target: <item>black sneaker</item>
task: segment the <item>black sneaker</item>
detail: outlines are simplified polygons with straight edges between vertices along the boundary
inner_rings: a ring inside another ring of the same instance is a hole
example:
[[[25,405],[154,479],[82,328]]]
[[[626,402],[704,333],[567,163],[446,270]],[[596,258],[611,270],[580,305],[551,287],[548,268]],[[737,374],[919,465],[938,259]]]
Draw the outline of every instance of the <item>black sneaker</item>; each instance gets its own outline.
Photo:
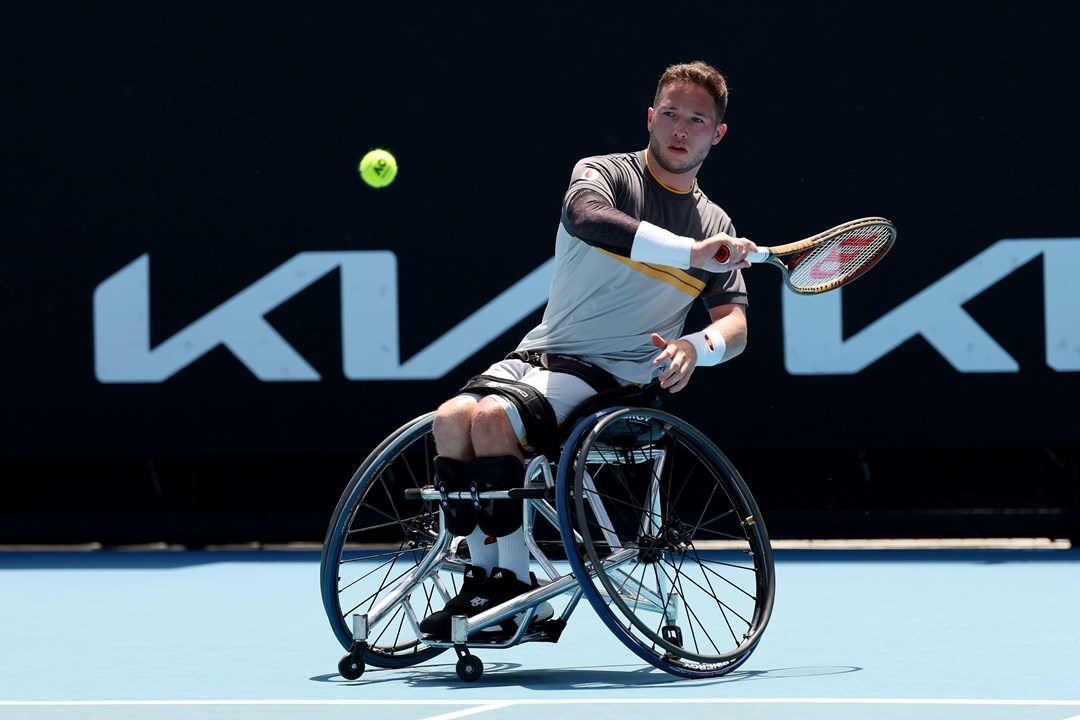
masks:
[[[423,634],[449,638],[452,616],[457,615],[473,616],[497,604],[493,599],[488,589],[487,574],[485,570],[471,565],[466,565],[461,589],[457,595],[449,600],[443,609],[428,616],[420,622],[420,629]]]
[[[420,622],[421,633],[438,638],[450,638],[452,617],[456,615],[474,616],[486,610],[508,601],[539,586],[534,575],[530,573],[532,584],[520,582],[512,571],[494,567],[491,577],[487,577],[483,569],[467,565],[461,591],[447,603],[443,610],[435,612]],[[514,633],[526,614],[520,613],[496,625],[490,625],[479,632],[485,633]],[[537,606],[532,620],[547,620],[553,616],[553,607],[546,601]]]
[[[502,568],[494,567],[484,589],[493,596],[494,604],[501,604],[509,601],[516,597],[539,587],[539,584],[534,574],[530,573],[531,584],[519,581],[513,572]],[[517,630],[527,613],[522,612],[504,621],[498,625],[493,625],[485,628],[483,632],[503,632],[511,634]],[[553,607],[546,601],[536,606],[531,622],[549,620],[553,615]]]

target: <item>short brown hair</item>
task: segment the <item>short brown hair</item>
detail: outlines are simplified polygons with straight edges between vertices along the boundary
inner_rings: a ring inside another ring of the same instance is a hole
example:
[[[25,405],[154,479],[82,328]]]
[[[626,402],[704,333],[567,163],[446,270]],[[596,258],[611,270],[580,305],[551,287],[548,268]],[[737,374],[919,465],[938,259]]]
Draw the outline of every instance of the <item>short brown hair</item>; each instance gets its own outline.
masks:
[[[711,94],[714,100],[718,125],[722,120],[726,111],[728,100],[728,87],[726,79],[714,66],[702,61],[674,64],[665,69],[659,80],[654,101],[654,107],[658,104],[661,93],[667,85],[677,82],[690,82],[703,88]]]

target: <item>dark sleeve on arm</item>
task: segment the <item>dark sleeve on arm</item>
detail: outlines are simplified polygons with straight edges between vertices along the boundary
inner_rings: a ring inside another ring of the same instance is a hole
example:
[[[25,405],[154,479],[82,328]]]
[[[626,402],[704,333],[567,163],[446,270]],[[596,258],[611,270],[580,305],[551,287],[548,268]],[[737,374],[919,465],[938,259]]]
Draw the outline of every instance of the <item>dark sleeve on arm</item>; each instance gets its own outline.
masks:
[[[629,255],[640,221],[615,208],[608,200],[595,191],[583,190],[572,197],[566,208],[566,226],[570,234],[587,243],[625,256]]]

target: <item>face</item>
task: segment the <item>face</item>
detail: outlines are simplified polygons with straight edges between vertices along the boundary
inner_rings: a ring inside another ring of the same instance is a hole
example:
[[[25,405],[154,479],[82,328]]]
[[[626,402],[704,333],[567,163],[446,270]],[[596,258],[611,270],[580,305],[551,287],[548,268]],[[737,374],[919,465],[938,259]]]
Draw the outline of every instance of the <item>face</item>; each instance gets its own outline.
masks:
[[[716,122],[716,113],[713,98],[705,89],[691,83],[674,83],[664,88],[656,107],[648,110],[648,126],[650,134],[649,149],[649,160],[671,175],[688,175],[687,180],[692,180],[713,145],[717,144],[726,132],[727,126]]]

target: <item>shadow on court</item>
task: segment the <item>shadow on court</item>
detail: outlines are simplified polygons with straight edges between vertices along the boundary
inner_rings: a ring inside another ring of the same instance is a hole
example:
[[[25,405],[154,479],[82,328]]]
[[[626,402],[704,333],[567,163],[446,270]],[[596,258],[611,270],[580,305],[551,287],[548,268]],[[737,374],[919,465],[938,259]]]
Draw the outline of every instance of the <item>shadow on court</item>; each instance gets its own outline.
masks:
[[[697,680],[679,678],[650,667],[619,665],[547,669],[527,668],[519,663],[493,662],[486,666],[482,679],[475,684],[459,681],[453,664],[426,665],[420,668],[386,670],[370,667],[360,679],[353,681],[346,680],[336,673],[311,677],[311,681],[354,687],[361,687],[388,683],[424,688],[441,688],[462,691],[474,691],[480,688],[515,688],[550,691],[581,690],[605,690],[618,691],[630,688],[650,688],[688,686],[698,687],[780,679],[822,677],[860,672],[863,668],[852,666],[793,667],[767,670],[736,671],[722,677]]]

